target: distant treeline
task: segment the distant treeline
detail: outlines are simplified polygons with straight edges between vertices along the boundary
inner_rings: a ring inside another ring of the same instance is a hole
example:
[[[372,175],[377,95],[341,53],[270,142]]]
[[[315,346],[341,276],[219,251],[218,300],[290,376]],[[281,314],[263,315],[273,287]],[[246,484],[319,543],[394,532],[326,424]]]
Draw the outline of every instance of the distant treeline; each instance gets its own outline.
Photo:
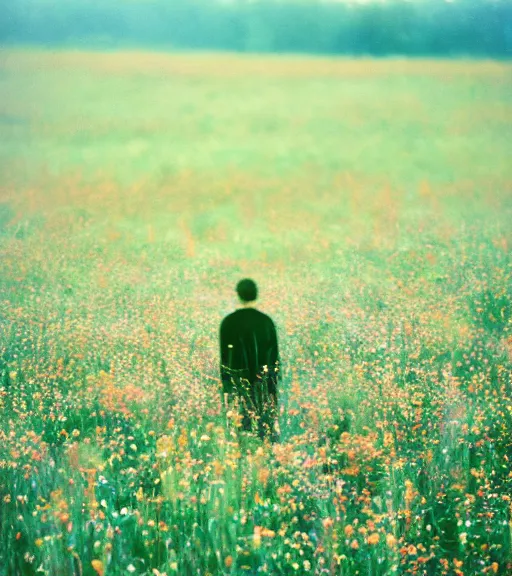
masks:
[[[484,57],[507,58],[512,56],[512,0],[419,0],[415,1],[401,0],[360,4],[317,0],[7,0],[0,3],[0,42],[4,43],[112,47],[141,46],[186,49],[212,49],[254,52],[297,52],[360,55],[463,55]]]

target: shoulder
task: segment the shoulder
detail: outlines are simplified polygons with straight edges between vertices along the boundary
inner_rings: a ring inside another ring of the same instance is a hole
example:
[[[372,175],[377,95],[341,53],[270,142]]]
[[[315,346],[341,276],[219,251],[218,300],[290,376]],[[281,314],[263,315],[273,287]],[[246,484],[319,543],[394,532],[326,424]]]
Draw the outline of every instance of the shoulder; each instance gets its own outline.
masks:
[[[224,317],[222,321],[221,322],[221,327],[225,327],[230,325],[236,322],[239,315],[239,311],[237,310],[233,312]]]
[[[231,321],[232,319],[233,313],[231,313],[224,317],[221,322],[221,327],[224,326],[228,325]]]
[[[274,326],[274,323],[271,317],[268,315],[258,310],[257,312],[259,316],[258,316],[261,321],[269,325]]]

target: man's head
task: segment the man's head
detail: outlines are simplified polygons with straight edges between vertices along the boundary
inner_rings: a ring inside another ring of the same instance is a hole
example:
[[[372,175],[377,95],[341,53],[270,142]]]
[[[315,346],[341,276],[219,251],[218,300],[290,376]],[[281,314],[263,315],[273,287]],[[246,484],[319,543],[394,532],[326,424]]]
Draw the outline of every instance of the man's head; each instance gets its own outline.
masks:
[[[258,292],[256,284],[253,280],[247,278],[239,281],[236,288],[237,293],[241,302],[245,304],[247,303],[254,302],[257,298]]]

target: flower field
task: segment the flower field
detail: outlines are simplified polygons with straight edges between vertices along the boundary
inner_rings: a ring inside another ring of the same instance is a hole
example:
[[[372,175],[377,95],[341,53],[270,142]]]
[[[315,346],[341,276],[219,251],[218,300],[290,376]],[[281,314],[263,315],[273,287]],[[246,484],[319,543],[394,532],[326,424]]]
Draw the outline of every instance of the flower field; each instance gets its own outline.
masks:
[[[0,576],[219,576],[280,575],[379,576],[398,574],[464,576],[512,574],[512,165],[509,161],[512,65],[496,62],[367,60],[248,56],[5,50],[0,51],[0,532]],[[283,380],[279,396],[280,443],[270,445],[240,431],[239,413],[224,406],[218,379],[218,330],[221,319],[236,307],[234,287],[246,275],[255,279],[261,291],[260,307],[275,319],[283,363]]]

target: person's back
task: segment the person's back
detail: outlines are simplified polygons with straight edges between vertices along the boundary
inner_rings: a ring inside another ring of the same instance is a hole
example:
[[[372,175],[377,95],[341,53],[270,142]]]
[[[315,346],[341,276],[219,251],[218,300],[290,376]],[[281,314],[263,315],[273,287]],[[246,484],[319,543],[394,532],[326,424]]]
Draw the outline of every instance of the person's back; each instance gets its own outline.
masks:
[[[274,368],[278,360],[277,339],[274,324],[269,316],[253,308],[241,308],[226,317],[221,324],[222,362],[227,376],[227,372],[254,382],[257,376],[261,374],[265,366],[268,372],[270,367]]]
[[[275,325],[270,317],[252,307],[257,295],[257,289],[254,281],[246,279],[238,283],[237,290],[243,307],[225,317],[221,324],[220,336],[221,375],[224,393],[232,397],[235,393],[242,402],[245,429],[251,429],[253,419],[258,419],[260,437],[264,435],[261,425],[262,421],[273,433],[273,422],[277,405],[277,383],[280,376],[279,369],[279,355]]]

